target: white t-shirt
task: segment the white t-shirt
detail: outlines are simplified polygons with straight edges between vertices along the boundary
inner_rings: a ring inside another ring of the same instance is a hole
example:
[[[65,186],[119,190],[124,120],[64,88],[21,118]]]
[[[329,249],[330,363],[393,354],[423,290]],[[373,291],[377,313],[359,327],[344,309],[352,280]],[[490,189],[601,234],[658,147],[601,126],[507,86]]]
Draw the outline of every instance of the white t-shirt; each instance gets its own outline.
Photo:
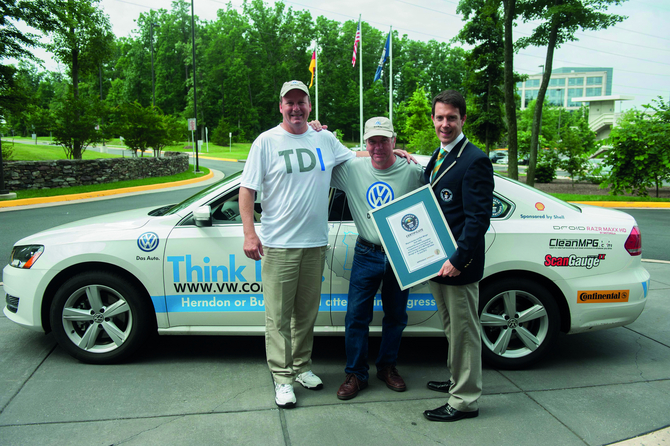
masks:
[[[262,216],[259,237],[264,246],[279,248],[303,248],[323,246],[327,244],[328,193],[331,179],[332,169],[342,162],[355,157],[354,153],[344,146],[328,131],[317,132],[310,128],[304,134],[294,135],[278,126],[261,134],[253,143],[241,179],[241,186],[261,192]]]

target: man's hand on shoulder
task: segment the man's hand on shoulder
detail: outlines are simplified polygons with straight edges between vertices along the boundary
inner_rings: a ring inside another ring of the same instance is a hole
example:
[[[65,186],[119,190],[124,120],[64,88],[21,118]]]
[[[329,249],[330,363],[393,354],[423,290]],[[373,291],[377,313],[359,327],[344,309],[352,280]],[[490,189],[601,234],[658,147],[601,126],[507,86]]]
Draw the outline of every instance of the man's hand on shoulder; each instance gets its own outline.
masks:
[[[398,149],[394,149],[394,151],[393,151],[395,155],[406,159],[408,163],[413,162],[418,165],[418,160],[406,151],[404,150]]]
[[[327,130],[328,128],[328,126],[327,125],[323,125],[317,120],[313,120],[315,121],[308,122],[308,125],[314,130],[318,132],[322,130]]]

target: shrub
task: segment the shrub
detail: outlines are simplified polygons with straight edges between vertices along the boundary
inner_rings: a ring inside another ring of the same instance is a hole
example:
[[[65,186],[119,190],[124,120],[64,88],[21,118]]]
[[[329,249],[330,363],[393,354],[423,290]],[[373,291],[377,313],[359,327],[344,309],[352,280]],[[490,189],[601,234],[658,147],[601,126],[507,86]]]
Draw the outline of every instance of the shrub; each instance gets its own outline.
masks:
[[[5,141],[3,141],[1,151],[2,149],[2,158],[3,162],[6,161],[12,160],[13,156],[13,143]]]
[[[535,181],[539,183],[551,183],[556,177],[556,169],[550,164],[538,164],[536,168],[535,175]]]

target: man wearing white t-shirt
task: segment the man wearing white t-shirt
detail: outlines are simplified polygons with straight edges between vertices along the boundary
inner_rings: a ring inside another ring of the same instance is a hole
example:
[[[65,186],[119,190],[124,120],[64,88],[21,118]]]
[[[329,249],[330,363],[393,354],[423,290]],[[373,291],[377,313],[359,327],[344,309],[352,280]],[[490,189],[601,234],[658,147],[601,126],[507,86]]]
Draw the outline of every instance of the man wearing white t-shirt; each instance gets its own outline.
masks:
[[[315,131],[307,125],[311,107],[308,88],[300,80],[283,83],[280,95],[279,109],[283,116],[282,124],[263,133],[254,141],[242,175],[239,200],[245,238],[244,245],[245,256],[255,260],[262,260],[262,268],[266,321],[266,349],[267,361],[275,383],[275,400],[278,407],[289,408],[297,404],[292,383],[296,380],[306,388],[318,390],[323,387],[322,381],[311,371],[311,356],[313,341],[313,330],[320,303],[321,285],[327,242],[328,195],[332,170],[335,166],[356,156],[327,131]],[[259,235],[254,226],[253,210],[255,191],[260,191],[262,214]],[[368,153],[359,152],[362,157]]]

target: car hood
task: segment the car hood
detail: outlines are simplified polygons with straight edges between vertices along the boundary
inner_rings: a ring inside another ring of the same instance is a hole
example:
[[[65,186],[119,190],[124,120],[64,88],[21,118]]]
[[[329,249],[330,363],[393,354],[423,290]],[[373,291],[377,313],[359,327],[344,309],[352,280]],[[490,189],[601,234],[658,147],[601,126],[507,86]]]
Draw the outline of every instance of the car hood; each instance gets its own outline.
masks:
[[[110,231],[136,230],[144,226],[155,217],[150,216],[149,212],[157,207],[150,207],[108,214],[89,218],[76,221],[55,227],[32,235],[24,238],[15,244],[23,244],[36,243],[47,238],[57,237],[60,238],[66,237],[70,234],[99,234]]]

